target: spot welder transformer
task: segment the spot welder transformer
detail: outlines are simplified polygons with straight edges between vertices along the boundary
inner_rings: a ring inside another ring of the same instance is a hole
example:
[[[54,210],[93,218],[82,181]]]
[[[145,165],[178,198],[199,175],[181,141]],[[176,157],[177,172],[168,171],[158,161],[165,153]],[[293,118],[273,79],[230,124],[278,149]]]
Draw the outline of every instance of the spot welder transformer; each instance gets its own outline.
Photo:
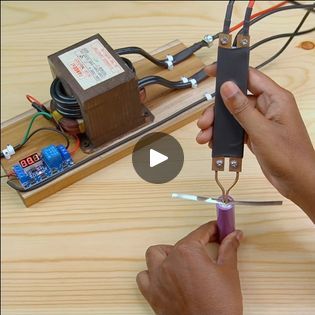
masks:
[[[142,126],[154,118],[140,101],[137,80],[132,68],[115,52],[101,36],[98,34],[91,37],[51,55],[48,58],[52,74],[55,79],[51,87],[52,102],[50,107],[67,119],[83,120],[86,136],[92,147],[97,147]]]

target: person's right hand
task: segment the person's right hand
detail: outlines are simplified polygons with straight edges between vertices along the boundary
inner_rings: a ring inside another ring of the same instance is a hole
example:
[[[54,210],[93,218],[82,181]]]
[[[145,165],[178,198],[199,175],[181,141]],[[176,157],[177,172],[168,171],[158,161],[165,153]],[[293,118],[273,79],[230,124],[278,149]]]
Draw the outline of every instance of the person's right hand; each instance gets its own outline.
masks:
[[[248,89],[253,95],[245,96],[233,82],[229,81],[223,84],[220,91],[225,104],[244,129],[246,133],[246,141],[251,151],[255,154],[263,172],[269,181],[277,188],[280,193],[300,206],[311,218],[315,223],[315,152],[300,114],[294,97],[291,92],[287,91],[261,72],[250,67]],[[213,106],[210,106],[198,120],[197,125],[201,130],[196,139],[199,144],[212,143],[212,127],[214,119]],[[216,76],[216,65],[211,65],[205,69],[210,76]]]

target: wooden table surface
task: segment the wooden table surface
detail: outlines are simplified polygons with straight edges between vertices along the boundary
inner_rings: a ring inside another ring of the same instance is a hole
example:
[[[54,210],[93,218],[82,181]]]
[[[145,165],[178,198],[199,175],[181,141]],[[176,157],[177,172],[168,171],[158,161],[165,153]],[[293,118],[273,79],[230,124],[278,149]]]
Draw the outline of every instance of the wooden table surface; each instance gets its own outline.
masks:
[[[196,124],[192,123],[173,133],[183,146],[185,157],[184,169],[174,181],[163,185],[148,184],[140,179],[133,169],[130,156],[94,174],[30,208],[25,208],[16,193],[1,180],[2,240],[2,315],[40,315],[153,314],[139,292],[135,280],[136,273],[145,268],[144,253],[149,244],[173,243],[200,224],[215,218],[214,207],[170,199],[170,193],[174,191],[216,196],[220,194],[210,170],[210,152],[206,146],[195,144]],[[1,121],[5,120],[30,109],[24,95],[29,93],[41,100],[48,100],[51,77],[46,56],[98,32],[115,48],[131,45],[142,47],[149,51],[177,38],[188,45],[199,40],[207,33],[213,34],[221,29],[225,7],[222,2],[46,2],[6,2],[1,2],[2,18],[2,40]],[[315,313],[315,233],[313,224],[297,206],[286,200],[282,207],[237,207],[237,226],[244,231],[246,237],[239,251],[239,266],[244,297],[245,314],[281,314],[310,315]],[[300,45],[304,40],[314,42],[314,34],[297,37],[281,57],[264,68],[264,72],[295,94],[302,114],[314,144],[315,140],[315,112],[314,96],[315,84],[314,51],[302,49]],[[232,194],[240,199],[283,199],[264,177],[253,155],[246,151],[242,178]],[[252,28],[252,43],[272,34],[293,31],[303,14],[303,10],[275,14]],[[282,45],[283,40],[277,40],[252,52],[251,64],[255,65],[264,60]],[[207,63],[214,62],[216,54],[216,46],[196,53]],[[237,23],[243,16],[245,3],[236,3],[233,20]],[[256,10],[268,7],[272,1],[257,2]],[[304,28],[311,27],[311,17]]]

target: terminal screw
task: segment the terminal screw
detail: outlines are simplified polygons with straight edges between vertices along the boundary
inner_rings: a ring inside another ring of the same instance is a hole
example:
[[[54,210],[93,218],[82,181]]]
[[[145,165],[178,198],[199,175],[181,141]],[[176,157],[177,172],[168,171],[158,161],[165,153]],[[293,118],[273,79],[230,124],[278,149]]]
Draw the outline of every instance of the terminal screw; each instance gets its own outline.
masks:
[[[230,165],[232,166],[230,167],[237,168],[238,166],[238,162],[235,160],[231,160]]]
[[[248,46],[248,41],[245,37],[243,40],[242,38],[241,45],[244,46]]]
[[[217,159],[216,164],[218,167],[222,167],[223,165],[223,160],[218,160]]]
[[[222,45],[226,45],[227,44],[229,40],[228,37],[224,36],[225,37],[221,37],[220,40],[220,41]]]

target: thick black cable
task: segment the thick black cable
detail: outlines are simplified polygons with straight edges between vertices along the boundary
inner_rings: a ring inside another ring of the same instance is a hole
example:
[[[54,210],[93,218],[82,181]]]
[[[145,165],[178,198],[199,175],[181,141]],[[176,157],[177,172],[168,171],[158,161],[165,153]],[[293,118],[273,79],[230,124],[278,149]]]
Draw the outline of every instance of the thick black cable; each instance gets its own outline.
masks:
[[[187,59],[197,51],[204,47],[209,47],[209,42],[208,44],[205,40],[201,40],[201,41],[195,43],[191,46],[174,55],[173,58],[173,64],[175,65],[180,63]]]
[[[314,4],[310,5],[305,5],[299,4],[301,5],[292,5],[288,6],[280,7],[269,12],[263,14],[255,18],[250,21],[250,26],[271,15],[282,11],[300,9],[314,9],[315,7],[315,5]],[[236,35],[234,39],[233,46],[236,46],[237,44],[237,36],[243,32],[243,28],[241,28]]]
[[[168,68],[167,59],[158,59],[154,57],[150,54],[141,48],[137,47],[126,47],[124,48],[120,48],[115,50],[117,54],[121,55],[130,54],[139,54],[146,58],[158,66],[164,68]],[[173,65],[176,65],[190,57],[192,54],[204,47],[209,47],[209,42],[202,40],[198,42],[178,53],[173,56]],[[247,9],[246,11],[243,28],[240,30],[238,34],[243,32],[247,33],[247,28],[251,25],[257,23],[261,18],[256,20],[256,19],[250,21],[251,10]],[[262,18],[267,17],[269,15],[277,12],[282,11],[293,9],[307,9],[307,5],[299,4],[294,4],[294,5],[282,7],[281,10],[276,9],[268,13],[262,14]],[[212,41],[219,39],[220,31],[214,35],[212,35]],[[228,15],[232,14],[231,7],[232,5],[230,4]],[[234,45],[236,45],[236,41],[235,39]]]
[[[234,2],[236,1],[230,0],[228,3],[225,16],[223,28],[223,33],[228,34],[229,32],[231,21],[232,14],[233,10]]]
[[[143,49],[138,47],[126,47],[124,48],[120,48],[115,50],[116,53],[121,56],[123,55],[134,54],[138,54],[144,57],[156,65],[163,68],[168,68],[167,59],[161,59],[161,60],[156,58],[147,52]],[[173,65],[179,64],[180,63],[188,58],[194,53],[204,47],[208,47],[209,43],[204,40],[195,43],[191,46],[184,49],[178,53],[173,55],[173,62],[172,60]]]
[[[169,88],[177,90],[178,89],[182,89],[191,88],[193,83],[189,80],[195,80],[197,84],[201,82],[207,78],[209,76],[205,73],[204,69],[202,69],[190,77],[186,79],[188,80],[188,82],[180,81],[170,81],[162,77],[158,76],[151,76],[145,77],[139,80],[138,83],[139,89],[143,89],[146,86],[154,84],[158,84],[166,87]]]
[[[294,38],[299,31],[301,27],[302,27],[310,13],[312,9],[309,9],[304,16],[293,33],[291,35],[287,41],[281,49],[271,57],[256,67],[256,69],[259,69],[267,64],[271,62],[275,59],[287,48],[290,43]]]
[[[250,19],[252,12],[253,8],[251,7],[247,7],[246,10],[244,19],[243,30],[242,34],[245,36],[249,36]]]
[[[123,48],[120,48],[115,50],[115,52],[119,55],[138,54],[144,57],[149,60],[153,63],[160,67],[167,68],[167,64],[162,60],[160,60],[154,57],[148,53],[143,49],[139,47],[127,47]]]

